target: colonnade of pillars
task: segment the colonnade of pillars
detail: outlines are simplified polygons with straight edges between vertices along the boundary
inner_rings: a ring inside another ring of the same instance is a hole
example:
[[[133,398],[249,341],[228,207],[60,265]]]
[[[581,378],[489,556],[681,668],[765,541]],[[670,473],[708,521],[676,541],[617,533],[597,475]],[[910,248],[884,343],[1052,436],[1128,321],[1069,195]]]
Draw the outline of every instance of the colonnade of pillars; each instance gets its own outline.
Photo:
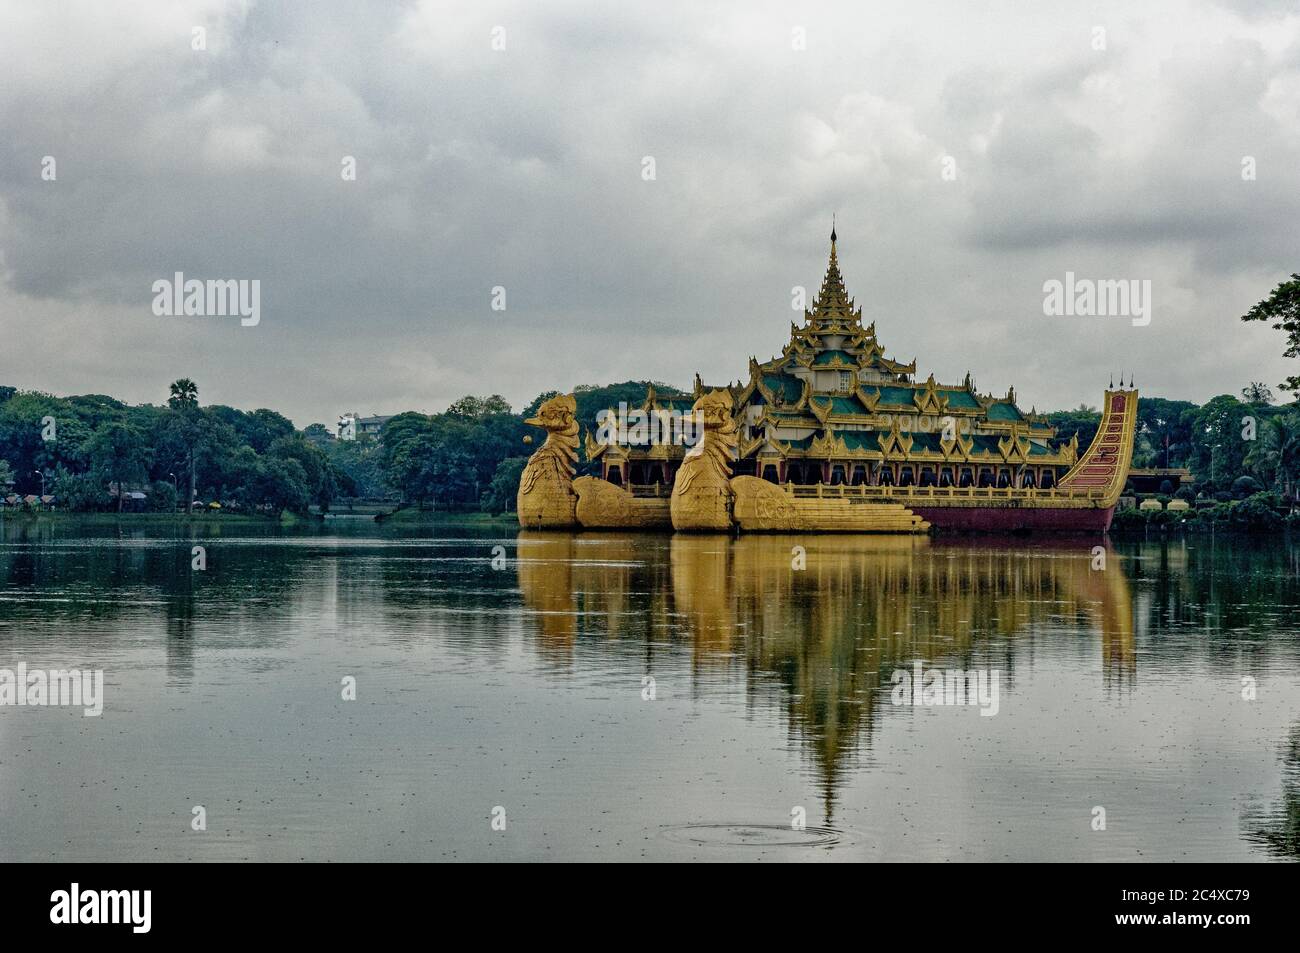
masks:
[[[819,461],[794,460],[769,462],[762,465],[762,477],[772,482],[805,485],[823,484],[832,486],[845,485],[948,487],[1050,488],[1055,485],[1056,471],[1054,467],[1041,467],[994,465],[948,465]]]

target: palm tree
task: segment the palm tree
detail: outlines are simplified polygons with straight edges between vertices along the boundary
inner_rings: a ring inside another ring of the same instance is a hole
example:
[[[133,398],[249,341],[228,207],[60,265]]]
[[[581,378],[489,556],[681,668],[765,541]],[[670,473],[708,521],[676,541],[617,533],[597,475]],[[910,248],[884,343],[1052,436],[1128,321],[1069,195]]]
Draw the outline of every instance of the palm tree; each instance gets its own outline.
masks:
[[[189,494],[184,504],[186,514],[190,512],[196,489],[197,447],[200,438],[198,392],[197,384],[186,377],[173,382],[170,386],[169,406],[177,418],[176,424],[187,452],[189,476]]]
[[[1288,502],[1294,501],[1297,479],[1300,475],[1300,419],[1293,415],[1279,415],[1265,420],[1257,438],[1244,460],[1245,466],[1267,486],[1279,486]]]
[[[198,388],[195,382],[187,378],[177,380],[170,385],[170,397],[167,403],[174,409],[180,409],[184,407],[198,407]]]

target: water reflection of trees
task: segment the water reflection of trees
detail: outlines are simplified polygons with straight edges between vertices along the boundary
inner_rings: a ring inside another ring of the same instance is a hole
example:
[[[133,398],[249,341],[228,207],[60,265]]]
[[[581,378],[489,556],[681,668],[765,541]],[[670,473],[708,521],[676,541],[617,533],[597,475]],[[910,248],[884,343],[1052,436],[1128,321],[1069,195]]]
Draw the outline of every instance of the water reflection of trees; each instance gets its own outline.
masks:
[[[0,606],[0,619],[21,637],[27,621],[44,632],[60,632],[57,644],[26,646],[16,640],[9,642],[11,651],[54,652],[91,659],[138,642],[141,631],[161,621],[167,639],[161,646],[169,678],[183,682],[192,677],[195,648],[266,648],[285,642],[288,626],[275,625],[276,619],[289,618],[300,599],[316,599],[319,593],[304,594],[303,579],[317,568],[306,550],[282,550],[243,543],[224,526],[201,523],[140,526],[86,525],[71,521],[8,521],[0,529],[0,589],[7,598]],[[191,569],[192,549],[197,544],[208,549],[207,570]]]
[[[1183,539],[1117,544],[1144,596],[1139,601],[1139,630],[1192,634],[1204,643],[1204,650],[1213,657],[1238,659],[1242,653],[1270,653],[1275,647],[1267,640],[1200,639],[1204,634],[1227,635],[1289,628],[1300,600],[1300,548],[1278,539],[1203,534]]]
[[[1300,858],[1300,722],[1292,727],[1280,756],[1282,764],[1282,799],[1272,811],[1264,812],[1249,810],[1243,815],[1243,835],[1247,841],[1276,857],[1293,859]]]

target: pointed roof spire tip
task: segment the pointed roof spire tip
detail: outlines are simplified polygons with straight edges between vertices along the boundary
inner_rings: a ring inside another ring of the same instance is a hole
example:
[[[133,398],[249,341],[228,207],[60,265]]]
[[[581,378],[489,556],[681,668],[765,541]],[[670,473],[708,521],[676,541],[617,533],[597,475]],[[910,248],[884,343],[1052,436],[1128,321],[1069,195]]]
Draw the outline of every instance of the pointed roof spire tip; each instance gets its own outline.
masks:
[[[833,225],[831,235],[831,241],[834,243],[837,239],[835,224],[835,215],[833,212]]]

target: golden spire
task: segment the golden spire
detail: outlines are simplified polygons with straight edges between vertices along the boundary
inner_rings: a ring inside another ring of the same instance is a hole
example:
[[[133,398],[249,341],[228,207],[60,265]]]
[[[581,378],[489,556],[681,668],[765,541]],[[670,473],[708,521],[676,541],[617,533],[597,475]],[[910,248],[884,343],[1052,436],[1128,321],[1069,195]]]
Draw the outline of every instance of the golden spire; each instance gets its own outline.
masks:
[[[838,267],[835,224],[834,219],[831,235],[831,246],[827,270],[818,295],[812,306],[810,316],[814,325],[825,326],[847,326],[860,324],[860,309],[856,309],[847,294],[842,276]]]

